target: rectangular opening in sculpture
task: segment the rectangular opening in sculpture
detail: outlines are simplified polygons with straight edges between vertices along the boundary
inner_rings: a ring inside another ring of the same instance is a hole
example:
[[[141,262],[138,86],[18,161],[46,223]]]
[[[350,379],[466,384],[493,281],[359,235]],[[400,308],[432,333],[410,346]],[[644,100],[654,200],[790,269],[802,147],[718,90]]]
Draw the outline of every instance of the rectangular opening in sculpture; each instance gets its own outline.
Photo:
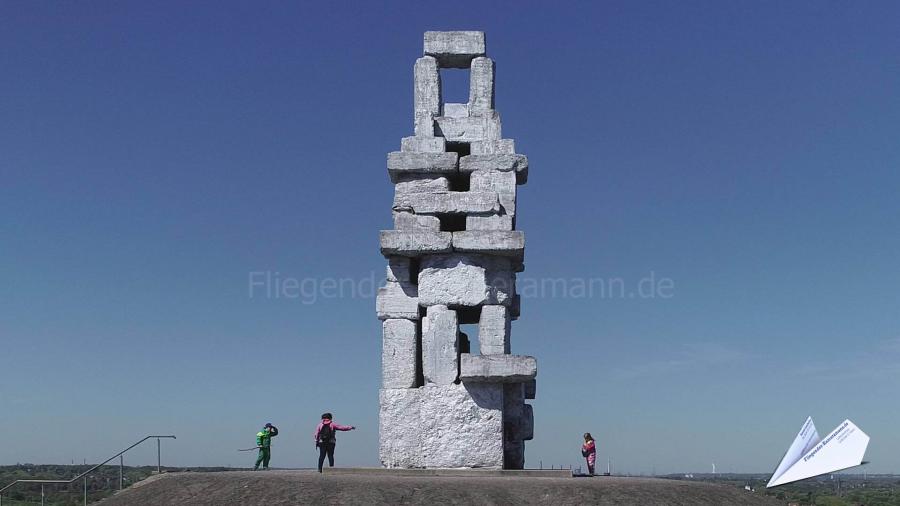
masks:
[[[446,142],[446,151],[458,153],[460,159],[461,158],[470,154],[471,154],[471,147],[469,142]]]
[[[478,324],[461,324],[459,327],[461,336],[460,343],[460,353],[472,353],[473,349],[476,353],[479,348],[478,341]],[[466,338],[466,342],[464,346],[462,338],[463,334]],[[462,350],[465,346],[468,350]]]
[[[457,214],[444,213],[440,214],[436,214],[440,222],[440,231],[451,232],[463,231],[466,230],[466,215],[462,214]]]
[[[469,69],[455,69],[441,68],[440,73],[442,102],[445,104],[452,103],[464,104],[468,103],[470,87],[470,73]]]

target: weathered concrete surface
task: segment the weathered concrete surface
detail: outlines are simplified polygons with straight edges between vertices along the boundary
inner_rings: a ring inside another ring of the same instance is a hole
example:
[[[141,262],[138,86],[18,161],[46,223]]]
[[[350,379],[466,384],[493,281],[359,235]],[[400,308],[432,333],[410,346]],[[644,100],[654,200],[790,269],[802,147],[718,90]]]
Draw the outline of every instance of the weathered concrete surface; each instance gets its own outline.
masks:
[[[496,140],[485,140],[475,141],[470,144],[470,152],[472,155],[493,154],[515,154],[515,143],[513,139],[500,139]]]
[[[496,355],[484,355],[462,354],[460,358],[460,379],[464,382],[489,382],[522,383],[534,379],[537,373],[537,366],[535,357],[504,354]]]
[[[467,231],[452,232],[452,249],[459,252],[467,252],[493,254],[520,258],[524,255],[525,241],[524,233],[520,231],[500,231],[475,230]]]
[[[464,172],[485,171],[489,170],[517,172],[527,170],[528,166],[528,160],[525,155],[517,154],[472,154],[462,157],[459,161],[459,171]]]
[[[469,108],[468,104],[458,103],[445,103],[443,106],[443,112],[442,116],[446,117],[457,118],[464,118],[469,116]]]
[[[527,182],[528,170],[528,160],[526,156],[521,154],[470,154],[459,159],[459,168],[460,172],[464,172],[485,171],[490,170],[515,172],[516,177],[517,184],[523,184]]]
[[[528,426],[529,422],[526,418],[524,400],[524,386],[520,383],[504,384],[504,442],[505,468],[510,469],[523,469],[525,464],[524,440],[531,439],[532,435]],[[533,430],[533,419],[530,426]]]
[[[430,56],[424,56],[416,61],[414,69],[414,110],[415,132],[416,136],[433,137],[434,133],[433,118],[440,115],[441,101],[441,84],[437,59]]]
[[[517,185],[515,173],[495,170],[478,170],[470,174],[470,191],[475,192],[496,192],[500,206],[500,210],[503,214],[511,216],[515,215]]]
[[[420,408],[422,401],[422,389],[417,387],[412,389],[381,389],[379,396],[379,443],[379,457],[382,465],[389,468],[425,467],[421,449],[422,443],[422,435],[418,421],[420,416]]]
[[[424,152],[413,152],[395,151],[388,154],[387,165],[389,175],[394,183],[400,181],[403,175],[416,174],[433,174],[438,175],[458,173],[458,154],[451,152],[440,153]]]
[[[417,322],[406,319],[388,319],[383,322],[382,378],[382,388],[389,389],[408,389],[416,386]]]
[[[482,304],[511,304],[515,289],[514,280],[510,267],[509,259],[482,255],[451,254],[447,255],[429,255],[422,258],[418,279],[418,296],[421,305],[474,306]]]
[[[504,354],[509,354],[511,350],[510,342],[511,320],[508,307],[501,305],[484,305],[481,309],[478,331],[478,337],[481,355]]]
[[[454,118],[442,116],[435,118],[436,129],[434,134],[442,136],[449,142],[470,142],[484,140],[499,140],[502,136],[501,125],[499,115],[495,112],[477,117]]]
[[[415,214],[408,209],[404,210],[396,210],[392,212],[392,216],[395,230],[400,231],[419,232],[423,231],[440,232],[440,220],[437,216],[429,215],[421,215]]]
[[[447,385],[452,384],[457,379],[459,367],[459,330],[457,314],[455,310],[451,310],[442,305],[432,305],[427,307],[427,312],[422,324],[422,362],[425,384]],[[425,398],[422,402],[428,402]]]
[[[418,300],[417,287],[409,283],[394,282],[388,281],[383,287],[379,288],[376,298],[376,306],[378,318],[382,320],[391,319],[405,319],[416,320],[419,318],[418,309]]]
[[[471,215],[466,216],[466,230],[472,231],[479,230],[493,230],[512,231],[515,227],[515,221],[514,216],[496,213],[493,214]]]
[[[403,256],[418,256],[431,253],[443,253],[451,251],[452,232],[421,231],[386,230],[380,232],[380,241],[381,253],[386,256],[396,255]]]
[[[400,177],[395,185],[395,194],[431,193],[450,192],[450,182],[446,177],[438,176],[414,174]]]
[[[431,153],[440,153],[446,150],[445,139],[441,137],[419,136],[410,136],[401,139],[401,152],[408,152]]]
[[[359,474],[319,474],[312,470],[272,470],[265,472],[240,471],[168,473],[148,478],[97,504],[104,506],[216,506],[231,505],[254,506],[333,505],[407,505],[412,506],[457,505],[484,505],[625,506],[784,506],[785,502],[759,493],[745,493],[742,488],[694,481],[616,477],[570,478],[499,477],[409,476],[405,470],[397,475]],[[311,448],[308,453],[309,465],[314,466],[316,455]],[[342,450],[339,445],[337,455],[338,466],[342,461]]]
[[[487,113],[494,109],[494,63],[490,58],[484,57],[478,57],[471,60],[470,73],[470,90],[468,106],[468,113],[475,116]]]
[[[448,191],[446,192],[395,192],[394,209],[408,209],[417,214],[441,214],[446,213],[459,214],[495,212],[501,210],[497,191]]]
[[[524,389],[525,399],[532,400],[536,398],[536,381],[533,379],[524,383]]]
[[[446,385],[429,385],[413,389],[382,389],[380,393],[380,460],[385,467],[394,468],[424,467],[431,468],[503,468],[503,385],[486,384],[463,385],[453,383]]]
[[[410,270],[410,257],[393,256],[388,258],[388,265],[386,271],[386,281],[401,282],[407,283],[411,281]]]
[[[422,431],[422,453],[426,467],[474,467],[503,468],[503,426],[502,422],[503,394],[502,385],[485,383],[476,385],[453,384],[442,386],[427,385],[422,388],[423,401],[421,405],[420,420]]]
[[[424,54],[437,58],[440,68],[468,68],[473,58],[485,55],[485,37],[484,32],[476,31],[427,31],[424,35]]]

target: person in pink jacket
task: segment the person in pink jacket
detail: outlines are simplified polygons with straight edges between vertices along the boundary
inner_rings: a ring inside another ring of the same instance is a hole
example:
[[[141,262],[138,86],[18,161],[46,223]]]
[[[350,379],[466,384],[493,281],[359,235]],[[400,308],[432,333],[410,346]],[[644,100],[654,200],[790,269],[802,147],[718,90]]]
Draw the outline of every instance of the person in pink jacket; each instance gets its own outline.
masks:
[[[320,422],[317,426],[313,436],[316,443],[316,447],[319,451],[318,468],[318,472],[321,473],[326,455],[328,458],[330,467],[334,467],[334,451],[336,443],[336,431],[347,431],[354,430],[355,426],[345,426],[332,422],[332,413],[324,413]]]
[[[582,448],[582,454],[586,459],[588,470],[588,474],[593,477],[595,473],[596,449],[596,445],[594,439],[590,433],[584,433],[584,442]]]

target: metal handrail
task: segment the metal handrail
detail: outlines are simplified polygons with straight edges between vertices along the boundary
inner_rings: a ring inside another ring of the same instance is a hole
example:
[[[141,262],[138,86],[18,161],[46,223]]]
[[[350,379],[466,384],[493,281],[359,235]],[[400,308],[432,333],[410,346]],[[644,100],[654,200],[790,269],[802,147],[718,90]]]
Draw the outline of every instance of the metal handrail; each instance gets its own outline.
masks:
[[[158,459],[157,472],[161,472],[161,455],[160,438],[167,438],[176,439],[176,435],[149,435],[121,451],[117,453],[101,463],[96,465],[84,472],[69,480],[51,480],[29,479],[23,479],[17,480],[0,489],[0,504],[2,504],[2,493],[6,490],[20,483],[60,484],[70,484],[84,477],[95,470],[116,458],[121,456],[128,451],[149,439],[157,438]],[[120,488],[121,490],[122,477],[120,471]],[[120,461],[120,466],[124,465]]]

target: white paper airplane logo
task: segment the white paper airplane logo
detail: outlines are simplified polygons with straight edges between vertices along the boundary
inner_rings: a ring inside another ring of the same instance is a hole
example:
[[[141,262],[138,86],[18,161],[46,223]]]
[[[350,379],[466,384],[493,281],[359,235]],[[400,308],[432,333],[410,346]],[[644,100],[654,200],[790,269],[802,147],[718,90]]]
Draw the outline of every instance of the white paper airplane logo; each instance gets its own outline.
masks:
[[[820,439],[811,417],[809,417],[780,462],[767,485],[768,488],[860,465],[863,459],[870,438],[850,420],[845,420],[824,439]]]

